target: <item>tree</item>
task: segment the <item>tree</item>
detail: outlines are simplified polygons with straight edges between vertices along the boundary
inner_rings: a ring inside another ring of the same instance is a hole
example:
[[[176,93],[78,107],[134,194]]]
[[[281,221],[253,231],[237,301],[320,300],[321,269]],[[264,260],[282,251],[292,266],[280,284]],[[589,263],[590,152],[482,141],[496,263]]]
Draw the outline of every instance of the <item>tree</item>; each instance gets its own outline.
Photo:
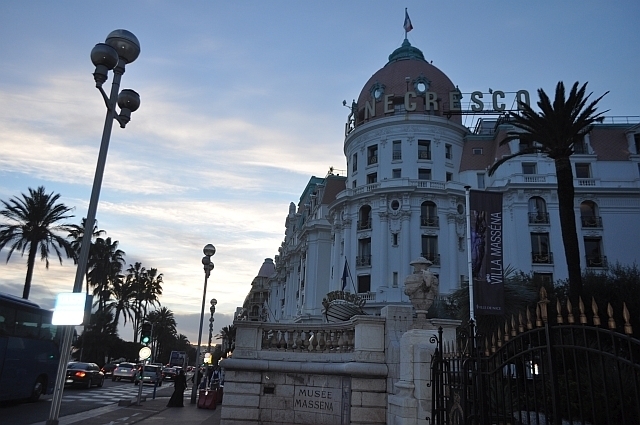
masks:
[[[173,312],[165,307],[161,307],[160,309],[150,312],[147,316],[147,320],[153,324],[153,337],[155,340],[155,348],[156,354],[154,357],[157,361],[159,358],[162,363],[167,363],[170,355],[170,348],[175,345],[177,338],[176,322]]]
[[[596,113],[596,105],[608,92],[587,105],[588,100],[592,93],[585,95],[587,82],[580,87],[576,81],[566,99],[564,83],[560,80],[556,87],[555,98],[552,104],[544,89],[538,89],[539,100],[537,104],[541,111],[537,113],[528,104],[520,103],[521,114],[510,112],[510,123],[520,131],[509,132],[499,145],[503,145],[513,140],[520,140],[520,150],[514,154],[503,157],[490,167],[489,175],[493,174],[500,165],[517,156],[528,154],[541,153],[554,160],[557,180],[557,190],[562,237],[572,297],[580,295],[582,288],[579,247],[575,218],[573,174],[570,159],[576,145],[582,143],[584,136],[590,132],[595,122],[601,122],[606,111]]]
[[[127,273],[125,282],[131,289],[133,297],[131,301],[132,305],[133,317],[132,323],[134,328],[134,342],[137,342],[139,326],[143,317],[143,289],[146,272],[146,268],[143,267],[140,262],[136,262],[133,266],[130,263]]]
[[[87,277],[89,283],[94,289],[94,295],[98,297],[97,303],[99,311],[104,309],[110,299],[113,285],[117,279],[121,279],[121,274],[125,261],[124,257],[125,253],[118,248],[118,241],[112,241],[110,237],[105,239],[99,238],[91,246]]]
[[[73,256],[74,264],[77,265],[81,249],[81,243],[84,235],[84,231],[86,224],[86,218],[83,218],[80,225],[71,224],[68,236],[71,240],[71,245],[73,252]],[[92,232],[92,239],[100,237],[107,232],[98,229],[97,220],[95,220]],[[88,277],[89,267],[87,267],[85,271],[86,285],[86,293],[89,294],[89,281]],[[89,254],[89,261],[91,261],[91,251]]]
[[[220,332],[222,337],[224,353],[223,352],[223,357],[226,357],[226,352],[232,352],[235,348],[236,328],[233,324],[229,326],[226,326],[222,328]]]
[[[129,319],[134,322],[134,312],[135,308],[134,301],[134,291],[132,286],[120,276],[112,282],[111,291],[111,298],[107,305],[115,311],[114,318],[114,322],[117,326],[121,313],[124,319],[125,326],[128,318]]]
[[[60,221],[73,217],[68,214],[72,209],[61,203],[57,203],[61,194],[45,193],[45,187],[41,186],[34,190],[29,187],[29,195],[22,193],[22,198],[14,197],[7,202],[1,201],[4,207],[0,212],[0,214],[10,221],[10,224],[0,224],[0,250],[6,246],[10,246],[6,261],[8,262],[13,252],[18,249],[24,257],[24,252],[28,249],[27,271],[23,294],[23,299],[28,299],[30,291],[36,255],[39,250],[41,258],[49,268],[49,256],[53,250],[62,264],[61,249],[69,259],[73,257],[73,252],[70,242],[55,232],[68,232],[72,229],[70,224],[59,224]]]

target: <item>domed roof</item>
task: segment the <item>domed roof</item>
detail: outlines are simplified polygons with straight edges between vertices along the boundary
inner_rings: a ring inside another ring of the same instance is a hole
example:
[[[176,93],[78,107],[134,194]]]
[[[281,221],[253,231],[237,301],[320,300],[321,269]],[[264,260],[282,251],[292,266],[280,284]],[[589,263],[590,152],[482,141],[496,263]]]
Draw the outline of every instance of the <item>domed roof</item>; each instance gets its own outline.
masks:
[[[259,271],[257,276],[255,277],[263,277],[267,278],[271,276],[275,273],[275,265],[272,259],[270,258],[266,258]]]
[[[390,55],[388,63],[371,77],[364,86],[358,98],[356,125],[393,114],[385,111],[385,95],[394,95],[390,99],[395,107],[399,107],[402,113],[410,113],[446,116],[446,112],[450,110],[450,92],[458,89],[445,74],[426,60],[422,52],[405,39],[402,45]],[[437,96],[438,111],[431,111],[430,108],[425,108],[425,92],[434,92]],[[413,102],[417,105],[414,111],[406,111],[403,106],[406,92],[413,92],[416,96],[408,99]],[[455,115],[450,118],[459,123],[461,122],[460,115]],[[370,113],[375,103],[374,115]],[[374,97],[377,93],[378,97]]]

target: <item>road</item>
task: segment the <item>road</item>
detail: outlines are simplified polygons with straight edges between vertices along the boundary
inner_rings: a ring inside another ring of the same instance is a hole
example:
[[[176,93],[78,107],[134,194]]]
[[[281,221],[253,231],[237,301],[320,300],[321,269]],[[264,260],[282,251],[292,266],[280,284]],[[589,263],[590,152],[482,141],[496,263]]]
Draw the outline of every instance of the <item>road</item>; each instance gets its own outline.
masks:
[[[59,417],[82,412],[113,404],[121,400],[137,398],[139,387],[131,383],[121,381],[117,382],[107,379],[102,388],[94,387],[90,389],[64,388]],[[8,402],[0,403],[0,425],[28,425],[46,421],[49,417],[52,395],[41,396],[40,401],[33,403],[16,403]],[[173,382],[164,382],[162,386],[156,389],[156,396],[169,397],[173,391]],[[154,386],[149,385],[143,385],[143,395],[150,399],[153,395]]]

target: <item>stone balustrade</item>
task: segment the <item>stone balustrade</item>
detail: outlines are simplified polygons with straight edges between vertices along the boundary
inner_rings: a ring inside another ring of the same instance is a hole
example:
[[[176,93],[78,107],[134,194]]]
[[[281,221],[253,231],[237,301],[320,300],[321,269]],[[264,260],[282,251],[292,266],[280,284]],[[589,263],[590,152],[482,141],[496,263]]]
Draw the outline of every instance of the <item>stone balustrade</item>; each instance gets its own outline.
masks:
[[[305,325],[301,324],[291,325],[281,325],[269,323],[264,323],[260,330],[262,343],[261,350],[301,352],[315,353],[320,352],[352,352],[354,348],[355,330],[354,324],[350,322],[336,324],[323,324]]]

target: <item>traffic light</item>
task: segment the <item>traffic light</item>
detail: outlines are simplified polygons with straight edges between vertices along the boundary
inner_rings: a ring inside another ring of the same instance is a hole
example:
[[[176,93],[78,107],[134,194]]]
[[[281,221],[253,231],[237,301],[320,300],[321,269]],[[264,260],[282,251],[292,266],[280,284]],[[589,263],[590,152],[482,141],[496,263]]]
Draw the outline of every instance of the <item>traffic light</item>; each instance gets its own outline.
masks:
[[[141,327],[141,336],[140,340],[143,344],[147,345],[150,343],[152,335],[152,324],[148,322],[144,322]]]

